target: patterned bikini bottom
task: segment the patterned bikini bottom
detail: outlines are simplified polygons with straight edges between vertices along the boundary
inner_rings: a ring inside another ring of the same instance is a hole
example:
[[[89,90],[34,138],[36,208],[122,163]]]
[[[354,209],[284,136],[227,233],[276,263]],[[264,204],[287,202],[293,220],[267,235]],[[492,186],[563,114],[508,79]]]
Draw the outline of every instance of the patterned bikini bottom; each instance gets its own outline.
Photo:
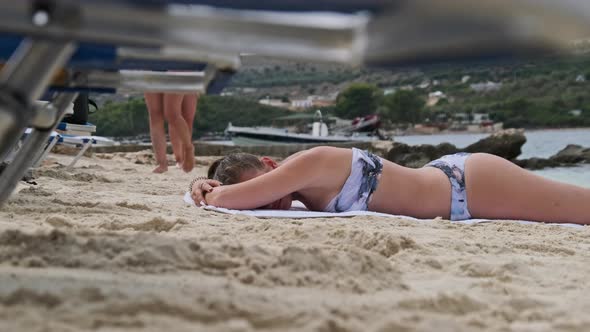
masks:
[[[429,163],[424,167],[434,167],[443,171],[449,179],[451,186],[451,210],[450,219],[454,221],[457,220],[461,220],[472,219],[468,208],[467,195],[465,185],[465,163],[470,155],[469,153],[458,153],[456,154],[444,156]]]

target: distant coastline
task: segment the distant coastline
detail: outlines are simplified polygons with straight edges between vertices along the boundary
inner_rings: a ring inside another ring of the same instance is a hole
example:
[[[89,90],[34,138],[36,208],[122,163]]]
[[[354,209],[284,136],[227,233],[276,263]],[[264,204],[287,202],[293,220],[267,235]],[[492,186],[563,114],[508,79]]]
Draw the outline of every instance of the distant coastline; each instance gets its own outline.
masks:
[[[394,136],[425,136],[448,135],[489,135],[494,132],[481,132],[459,131],[453,131],[447,130],[434,133],[413,132],[409,131],[405,133],[399,133]],[[581,131],[590,130],[590,127],[549,127],[545,128],[517,128],[522,129],[526,132],[524,133],[532,132],[555,131]],[[510,127],[505,129],[511,129]]]

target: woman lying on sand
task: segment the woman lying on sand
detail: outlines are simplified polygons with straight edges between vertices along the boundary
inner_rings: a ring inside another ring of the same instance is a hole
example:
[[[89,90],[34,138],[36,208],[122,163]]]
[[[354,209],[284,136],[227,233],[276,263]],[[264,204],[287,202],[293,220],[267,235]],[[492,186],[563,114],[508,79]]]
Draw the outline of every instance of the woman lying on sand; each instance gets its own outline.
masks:
[[[210,168],[208,173],[209,179],[199,178],[192,181],[189,190],[195,202],[233,209],[252,209],[256,208],[289,209],[293,200],[300,200],[309,210],[335,212],[365,210],[430,219],[439,216],[453,220],[461,220],[473,218],[529,220],[544,222],[565,222],[590,225],[590,189],[552,181],[529,172],[500,157],[481,153],[471,154],[461,153],[442,157],[419,169],[406,168],[361,150],[329,147],[317,147],[291,156],[279,164],[270,158],[241,153],[229,155],[216,161]]]

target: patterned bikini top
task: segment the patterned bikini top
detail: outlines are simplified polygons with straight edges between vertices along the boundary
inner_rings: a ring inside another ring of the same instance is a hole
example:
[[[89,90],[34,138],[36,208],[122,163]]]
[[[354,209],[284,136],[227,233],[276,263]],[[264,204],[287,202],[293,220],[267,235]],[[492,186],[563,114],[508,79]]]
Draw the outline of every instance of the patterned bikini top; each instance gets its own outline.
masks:
[[[368,201],[373,192],[377,189],[378,183],[378,178],[382,171],[383,166],[380,158],[366,151],[360,150],[356,148],[352,148],[352,157],[351,172],[342,189],[330,202],[323,211],[328,212],[364,211],[368,209]]]

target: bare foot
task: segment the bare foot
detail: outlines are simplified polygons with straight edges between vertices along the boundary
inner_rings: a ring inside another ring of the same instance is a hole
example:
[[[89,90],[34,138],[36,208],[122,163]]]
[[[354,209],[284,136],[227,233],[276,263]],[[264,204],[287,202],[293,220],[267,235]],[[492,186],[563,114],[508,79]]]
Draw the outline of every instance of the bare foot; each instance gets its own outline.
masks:
[[[177,157],[175,155],[175,159],[176,165],[178,168],[182,168],[183,160],[183,158]]]
[[[151,172],[159,174],[166,172],[168,169],[167,165],[161,165],[157,167]]]
[[[183,169],[184,157],[185,152],[184,149],[184,145],[182,144],[180,144],[181,149],[179,150],[181,151],[176,151],[179,149],[173,149],[176,165],[177,168],[179,169]]]
[[[192,171],[192,170],[194,166],[194,144],[189,144],[191,145],[183,146],[184,157],[185,156],[182,166],[183,170],[188,173],[188,172]]]

